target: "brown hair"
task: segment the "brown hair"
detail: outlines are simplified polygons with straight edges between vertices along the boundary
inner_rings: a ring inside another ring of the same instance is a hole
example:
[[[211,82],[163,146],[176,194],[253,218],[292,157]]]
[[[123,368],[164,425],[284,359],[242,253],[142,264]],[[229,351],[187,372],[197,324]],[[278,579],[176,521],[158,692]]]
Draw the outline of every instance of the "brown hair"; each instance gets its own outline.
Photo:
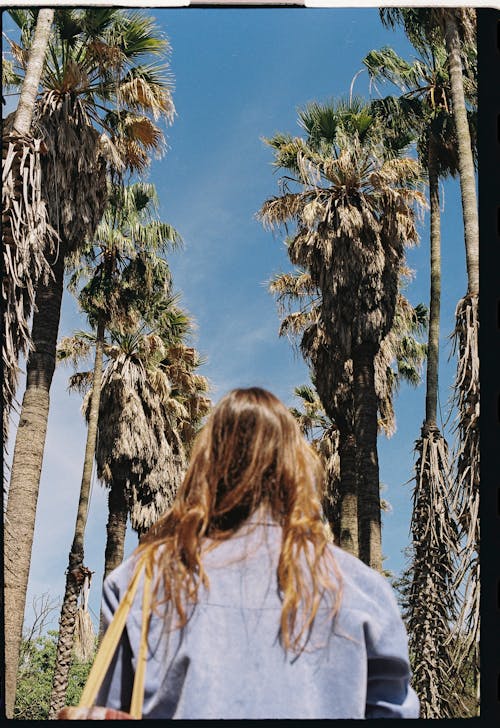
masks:
[[[215,407],[195,440],[187,472],[172,507],[150,530],[138,548],[158,561],[163,578],[164,598],[174,605],[179,618],[177,626],[182,627],[187,621],[186,603],[196,604],[200,582],[209,587],[201,556],[203,539],[227,540],[256,509],[262,506],[282,528],[282,542],[277,571],[277,576],[282,605],[279,636],[285,649],[300,650],[305,646],[323,594],[331,598],[331,617],[337,612],[340,598],[340,578],[321,518],[320,493],[324,476],[320,460],[304,438],[295,420],[280,400],[264,389],[254,387],[246,389],[235,389],[224,396]]]

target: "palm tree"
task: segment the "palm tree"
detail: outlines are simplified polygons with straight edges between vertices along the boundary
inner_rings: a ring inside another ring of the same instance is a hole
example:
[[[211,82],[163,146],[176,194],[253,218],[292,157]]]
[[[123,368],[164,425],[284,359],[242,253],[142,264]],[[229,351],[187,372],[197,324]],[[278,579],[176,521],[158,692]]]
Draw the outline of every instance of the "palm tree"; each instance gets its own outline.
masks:
[[[295,390],[296,394],[302,401],[302,410],[292,410],[305,434],[311,437],[325,460],[327,468],[327,481],[323,501],[323,509],[335,539],[345,549],[359,556],[358,531],[358,510],[357,491],[350,488],[351,464],[355,454],[350,457],[348,436],[353,430],[352,362],[348,361],[341,388],[336,391],[334,406],[338,421],[326,411],[316,391],[316,377],[311,373],[314,389],[306,386]],[[412,272],[405,268],[402,272],[396,310],[392,328],[382,342],[374,362],[376,391],[378,402],[378,430],[389,437],[396,431],[393,399],[403,381],[416,387],[420,382],[420,374],[427,347],[418,340],[426,327],[427,312],[422,303],[413,308],[402,292]],[[315,352],[324,348],[324,344],[314,340],[317,330],[314,323],[318,317],[319,294],[312,285],[310,275],[299,269],[293,273],[277,274],[270,283],[269,289],[276,297],[281,318],[280,335],[288,335],[294,344],[297,337],[302,336],[302,352],[306,359],[315,361]],[[291,310],[294,303],[298,303],[299,311]],[[347,440],[341,451],[343,437]],[[348,474],[345,478],[346,458]],[[333,412],[331,404],[328,409]]]
[[[132,152],[143,149],[145,154],[161,148],[162,133],[147,115],[172,119],[171,83],[165,59],[169,43],[158,34],[155,23],[140,11],[127,12],[116,8],[57,9],[42,80],[43,89],[36,106],[35,127],[42,134],[47,151],[42,162],[43,185],[42,190],[51,225],[58,231],[60,243],[51,267],[52,279],[37,289],[32,329],[33,350],[27,362],[27,381],[15,445],[6,516],[5,566],[7,688],[7,714],[11,715],[15,689],[15,678],[30,561],[36,506],[47,424],[50,386],[53,374],[66,257],[87,239],[91,238],[103,213],[106,201],[106,160],[103,150],[113,150],[112,139],[116,138],[118,149],[132,154],[120,164],[135,165]],[[10,44],[23,72],[34,26],[34,12],[30,10],[11,10],[10,14],[22,29],[21,45]],[[155,56],[161,59],[160,63],[144,62]]]
[[[176,304],[176,299],[166,300],[160,324],[152,328],[143,322],[127,333],[110,331],[111,339],[103,345],[108,364],[103,371],[96,454],[97,476],[109,488],[108,505],[109,509],[104,577],[123,560],[126,527],[129,514],[132,526],[141,536],[170,505],[175,495],[198,426],[210,407],[207,379],[195,371],[202,362],[195,349],[186,345],[185,338],[191,332],[192,321]],[[62,357],[66,355],[75,361],[84,356],[95,343],[95,336],[80,332],[73,337],[62,341],[60,347]],[[84,416],[89,417],[93,378],[91,372],[79,372],[70,379],[70,387],[86,394],[83,406]]]
[[[425,416],[420,437],[416,444],[416,481],[411,529],[413,537],[413,560],[408,570],[411,579],[408,609],[414,669],[414,683],[420,697],[423,716],[428,717],[446,717],[449,706],[449,681],[444,679],[450,669],[449,626],[452,614],[450,593],[452,585],[457,533],[449,506],[449,494],[451,486],[447,444],[437,424],[441,273],[439,178],[447,173],[455,173],[457,168],[453,119],[449,112],[449,90],[444,46],[421,48],[421,58],[410,65],[388,48],[370,52],[364,61],[372,78],[389,80],[404,90],[400,99],[390,97],[379,102],[380,113],[386,115],[386,123],[404,124],[414,132],[422,165],[428,171],[430,206],[430,304]],[[423,610],[430,610],[433,618],[422,620]]]
[[[77,603],[82,583],[80,576],[84,571],[84,536],[95,451],[103,367],[103,354],[106,330],[114,327],[126,330],[134,327],[138,319],[145,316],[153,320],[161,318],[171,286],[171,275],[167,263],[158,255],[165,253],[168,248],[180,244],[180,236],[171,226],[157,219],[158,199],[154,185],[137,183],[128,187],[114,186],[110,190],[108,207],[91,243],[82,251],[84,266],[77,268],[70,282],[71,289],[84,277],[89,280],[79,293],[80,308],[87,313],[90,325],[95,329],[95,361],[92,376],[93,384],[89,407],[87,437],[77,517],[73,542],[69,556],[64,599],[62,605],[50,715],[54,717],[63,705],[71,663]],[[58,348],[58,355],[61,360],[65,354],[75,360],[75,353],[82,351],[82,337],[75,340],[65,339]]]
[[[311,377],[327,418],[337,429],[337,437],[331,439],[331,445],[335,440],[340,460],[337,485],[334,469],[327,478],[326,489],[323,500],[323,508],[333,535],[344,550],[359,557],[358,520],[358,495],[356,469],[356,445],[355,441],[352,384],[352,362],[349,358],[344,362],[335,348],[328,341],[322,325],[320,307],[321,293],[313,283],[310,274],[300,267],[292,273],[278,274],[270,281],[269,289],[276,297],[281,322],[279,332],[280,337],[286,335],[294,346],[300,341],[299,350],[312,369]],[[292,304],[298,304],[300,310],[292,311]],[[306,406],[308,411],[314,400]],[[338,485],[338,497],[335,490]]]
[[[110,361],[104,373],[96,455],[97,475],[109,489],[108,543],[106,547],[105,576],[121,562],[127,517],[129,513],[132,527],[142,536],[171,504],[183,475],[197,422],[206,414],[209,404],[206,394],[208,387],[207,379],[195,372],[201,361],[195,350],[182,342],[190,327],[189,318],[174,309],[173,313],[177,318],[177,331],[164,329],[160,334],[144,328],[129,336],[114,335],[114,345],[109,349]]]
[[[466,99],[467,95],[466,90],[472,84],[476,87],[476,61],[477,57],[476,42],[476,12],[474,8],[385,8],[380,10],[382,22],[388,27],[402,25],[412,44],[419,50],[423,47],[444,41],[446,47],[450,81],[451,108],[457,132],[458,161],[463,212],[468,283],[468,294],[477,295],[479,288],[479,232],[473,147],[470,130]],[[464,65],[467,73],[463,72]]]
[[[458,443],[455,447],[457,471],[454,487],[454,510],[461,527],[464,545],[458,577],[457,593],[461,583],[465,583],[464,607],[457,622],[456,628],[458,637],[455,641],[460,647],[456,656],[456,673],[466,661],[477,666],[475,679],[479,690],[478,649],[479,639],[479,380],[478,334],[479,326],[479,233],[474,160],[474,137],[470,123],[470,106],[477,84],[476,14],[474,8],[429,8],[425,9],[381,9],[382,21],[391,28],[400,23],[415,47],[435,44],[437,38],[446,45],[450,84],[451,109],[457,134],[456,143],[464,225],[464,234],[468,283],[466,295],[457,303],[455,329],[453,333],[454,352],[458,354],[457,369],[454,386],[454,403],[458,408],[457,427]],[[467,638],[463,640],[463,630],[467,631]],[[475,658],[471,660],[471,653],[475,653]]]
[[[321,293],[320,318],[322,333],[331,349],[338,352],[339,372],[347,360],[352,359],[354,430],[356,446],[356,470],[359,493],[360,557],[376,569],[381,569],[380,504],[377,447],[377,401],[374,382],[374,359],[393,322],[399,277],[406,245],[417,241],[414,206],[424,201],[417,187],[419,180],[419,166],[414,160],[398,158],[385,159],[382,152],[380,129],[366,105],[354,101],[350,107],[345,104],[311,104],[298,115],[307,135],[306,140],[279,134],[267,142],[275,149],[275,164],[292,173],[292,179],[286,180],[284,195],[266,201],[259,214],[264,224],[271,227],[293,221],[297,223],[297,232],[288,244],[289,259],[308,271],[314,284]],[[327,368],[316,369],[318,391],[322,398],[320,377],[334,370],[331,362],[322,362]],[[289,192],[292,182],[299,186],[299,192]]]
[[[52,9],[39,9],[32,45],[28,58],[17,111],[4,126],[2,154],[3,159],[2,182],[2,232],[4,256],[4,275],[2,279],[2,292],[4,304],[4,337],[2,345],[2,358],[4,369],[3,394],[3,440],[5,448],[8,439],[9,417],[18,383],[18,360],[21,352],[25,357],[32,346],[28,323],[34,304],[36,283],[41,276],[47,282],[50,268],[44,253],[45,246],[54,241],[55,233],[48,224],[46,208],[40,191],[40,163],[41,141],[31,134],[31,123],[54,13]],[[13,64],[6,59],[2,59],[2,86],[17,88],[21,83],[21,79],[14,71]]]

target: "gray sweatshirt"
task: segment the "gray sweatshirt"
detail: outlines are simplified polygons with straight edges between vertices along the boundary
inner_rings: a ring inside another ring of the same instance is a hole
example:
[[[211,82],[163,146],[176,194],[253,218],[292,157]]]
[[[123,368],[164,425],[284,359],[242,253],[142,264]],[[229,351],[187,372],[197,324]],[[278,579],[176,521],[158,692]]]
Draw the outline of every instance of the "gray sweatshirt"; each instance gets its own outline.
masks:
[[[319,608],[306,650],[298,656],[292,652],[285,652],[278,639],[281,604],[277,587],[276,569],[281,545],[281,527],[267,519],[254,516],[231,538],[204,554],[203,561],[210,583],[208,591],[200,588],[199,600],[184,629],[171,629],[170,610],[160,607],[152,614],[150,623],[143,717],[157,719],[311,719],[418,718],[420,702],[411,686],[406,633],[391,586],[385,578],[354,557],[335,546],[331,546],[343,579],[343,591],[340,609],[334,622],[329,618],[326,606]],[[134,670],[140,637],[142,589],[140,584],[119,646],[97,698],[97,705],[129,710]],[[103,614],[107,625],[126,589],[134,567],[133,555],[108,576],[103,587]]]

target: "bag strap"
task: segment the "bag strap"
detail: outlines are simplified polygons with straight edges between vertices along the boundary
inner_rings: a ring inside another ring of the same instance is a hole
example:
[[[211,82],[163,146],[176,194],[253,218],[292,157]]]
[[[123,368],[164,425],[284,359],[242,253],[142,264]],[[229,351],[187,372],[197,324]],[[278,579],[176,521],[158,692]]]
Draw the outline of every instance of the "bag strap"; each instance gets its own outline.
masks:
[[[149,623],[151,598],[151,564],[143,558],[138,563],[131,581],[104,635],[82,693],[79,703],[79,707],[93,707],[99,689],[104,679],[116,649],[125,625],[127,617],[134,599],[142,572],[145,571],[143,594],[141,636],[139,649],[137,669],[135,674],[130,713],[134,718],[141,719],[144,693],[144,684],[147,653],[147,635]]]
[[[151,609],[151,563],[147,560],[145,564],[145,576],[142,605],[142,617],[140,642],[131,701],[130,712],[131,716],[138,719],[142,719],[142,713],[144,694],[144,687],[147,658],[147,639]]]

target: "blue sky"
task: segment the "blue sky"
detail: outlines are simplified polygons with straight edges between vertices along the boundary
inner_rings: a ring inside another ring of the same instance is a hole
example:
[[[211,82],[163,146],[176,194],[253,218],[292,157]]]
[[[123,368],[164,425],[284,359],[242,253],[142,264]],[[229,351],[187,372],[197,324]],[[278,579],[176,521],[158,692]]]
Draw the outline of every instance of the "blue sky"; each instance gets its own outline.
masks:
[[[163,159],[154,161],[148,179],[156,185],[161,202],[161,217],[180,231],[186,247],[169,257],[175,288],[182,293],[182,304],[197,320],[195,345],[207,360],[202,372],[211,380],[214,403],[231,387],[257,385],[270,389],[288,405],[295,404],[292,388],[308,380],[307,368],[285,339],[278,338],[279,320],[274,302],[265,284],[275,273],[291,269],[281,237],[265,231],[254,216],[264,201],[278,192],[278,178],[271,165],[272,153],[261,139],[278,131],[300,134],[296,110],[308,102],[346,95],[367,51],[389,45],[408,59],[415,53],[401,32],[384,30],[376,8],[280,9],[155,9],[151,10],[172,44],[171,66],[175,79],[174,100],[178,115],[167,131],[169,149]],[[61,366],[54,375],[47,439],[39,499],[26,616],[31,621],[31,599],[44,593],[61,600],[74,526],[85,443],[85,433],[78,395],[66,392],[69,369]],[[403,386],[396,402],[397,432],[390,440],[379,437],[380,477],[393,510],[383,517],[383,550],[386,567],[397,575],[404,564],[402,549],[408,544],[412,489],[413,449],[424,417],[425,389]],[[449,338],[453,329],[455,305],[466,289],[463,233],[458,182],[448,181],[442,187],[442,293],[440,403],[445,419],[454,369]],[[104,489],[94,482],[86,534],[85,562],[94,573],[90,603],[94,616],[98,615],[104,556],[107,504]],[[408,261],[416,276],[406,293],[413,304],[429,301],[428,215],[420,226],[421,246],[408,252]],[[64,295],[60,337],[86,326],[69,294]],[[366,72],[357,77],[353,93],[368,96],[369,86]],[[135,533],[127,536],[127,554],[136,546]],[[4,29],[7,33],[13,22],[5,18]],[[14,428],[9,449],[13,448]]]

